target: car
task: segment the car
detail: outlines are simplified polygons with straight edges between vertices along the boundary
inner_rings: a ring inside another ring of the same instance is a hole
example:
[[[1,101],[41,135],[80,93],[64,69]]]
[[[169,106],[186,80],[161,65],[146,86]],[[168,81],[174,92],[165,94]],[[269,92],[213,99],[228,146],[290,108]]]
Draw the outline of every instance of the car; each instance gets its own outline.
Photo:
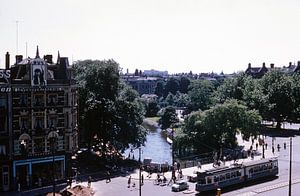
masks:
[[[182,180],[175,182],[172,186],[172,191],[180,191],[188,189],[189,187],[188,183],[184,180]]]

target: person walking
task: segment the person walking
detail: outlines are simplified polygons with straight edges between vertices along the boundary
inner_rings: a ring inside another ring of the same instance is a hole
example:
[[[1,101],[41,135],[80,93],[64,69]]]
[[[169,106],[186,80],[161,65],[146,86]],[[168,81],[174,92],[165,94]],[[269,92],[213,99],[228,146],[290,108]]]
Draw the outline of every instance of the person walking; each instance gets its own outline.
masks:
[[[280,150],[280,144],[277,144],[278,153]]]
[[[201,169],[201,162],[199,160],[197,166],[198,166],[198,170]]]
[[[131,180],[131,176],[129,176],[128,181],[128,188],[130,188]]]
[[[88,188],[92,187],[91,186],[91,183],[92,179],[90,175],[88,178]]]
[[[141,183],[143,186],[144,182],[144,175],[142,173],[141,178]]]
[[[272,146],[272,152],[274,155],[275,148],[274,150],[274,146]]]
[[[286,149],[286,142],[284,142],[284,149]]]
[[[110,173],[108,170],[106,173],[107,178],[106,179],[106,183],[107,183],[111,182]]]

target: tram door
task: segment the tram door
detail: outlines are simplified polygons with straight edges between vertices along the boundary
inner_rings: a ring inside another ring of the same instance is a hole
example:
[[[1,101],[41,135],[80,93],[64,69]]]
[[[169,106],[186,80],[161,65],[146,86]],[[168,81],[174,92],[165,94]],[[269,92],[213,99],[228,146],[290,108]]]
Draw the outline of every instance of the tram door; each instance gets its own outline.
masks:
[[[2,169],[2,181],[3,191],[8,191],[9,189],[9,170],[8,166],[3,166]]]

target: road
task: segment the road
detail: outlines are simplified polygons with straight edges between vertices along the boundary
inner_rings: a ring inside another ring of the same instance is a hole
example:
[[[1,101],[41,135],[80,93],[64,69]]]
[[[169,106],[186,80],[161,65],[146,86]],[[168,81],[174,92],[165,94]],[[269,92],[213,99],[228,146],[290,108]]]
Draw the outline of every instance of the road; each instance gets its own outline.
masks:
[[[268,195],[277,196],[288,195],[289,164],[289,151],[290,147],[289,142],[289,133],[285,136],[275,136],[277,137],[266,136],[265,140],[268,144],[268,149],[265,150],[265,156],[278,156],[279,164],[279,171],[278,178],[273,179],[262,182],[258,182],[255,184],[246,184],[242,186],[232,187],[229,189],[222,190],[222,196],[249,196],[254,195],[261,196]],[[110,183],[108,183],[104,180],[93,179],[92,186],[96,196],[102,196],[100,195],[111,196],[123,195],[126,196],[135,196],[139,195],[138,182],[138,173],[130,173],[125,176],[121,176],[112,178]],[[196,195],[195,188],[195,183],[189,183],[190,187],[190,192],[178,192],[176,193],[171,191],[171,186],[158,186],[153,183],[156,174],[152,174],[152,178],[147,178],[147,173],[144,171],[144,184],[141,190],[141,195],[145,196],[176,195]],[[296,134],[293,138],[292,150],[293,148],[292,158],[292,196],[300,195],[300,153],[298,153],[298,149],[300,149],[300,136]],[[187,168],[182,170],[184,175],[192,172],[198,168]],[[276,148],[274,155],[272,152],[272,140],[277,148],[278,143],[281,147],[279,152]],[[252,142],[247,142],[239,141],[240,144],[245,146],[245,150],[249,148]],[[131,185],[128,189],[128,178],[130,174],[132,177]],[[213,192],[211,193],[201,193],[197,195],[217,195]],[[86,186],[88,182],[84,181],[78,184]],[[170,174],[169,172],[164,175],[170,180]],[[262,152],[262,147],[258,146],[258,151]],[[257,159],[261,159],[261,155],[254,158]],[[283,148],[285,142],[286,144],[286,149]],[[131,187],[133,183],[135,183],[135,187]],[[28,193],[27,195],[36,195]],[[73,187],[77,184],[73,183]]]

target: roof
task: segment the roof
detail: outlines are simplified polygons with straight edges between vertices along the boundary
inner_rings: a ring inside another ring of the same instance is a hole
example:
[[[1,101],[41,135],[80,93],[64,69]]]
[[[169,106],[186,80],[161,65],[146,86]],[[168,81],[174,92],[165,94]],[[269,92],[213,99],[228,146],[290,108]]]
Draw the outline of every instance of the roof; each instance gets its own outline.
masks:
[[[258,160],[246,162],[243,163],[243,165],[247,167],[248,166],[252,166],[264,163],[273,162],[277,161],[277,157],[273,157],[271,158],[270,158]]]

